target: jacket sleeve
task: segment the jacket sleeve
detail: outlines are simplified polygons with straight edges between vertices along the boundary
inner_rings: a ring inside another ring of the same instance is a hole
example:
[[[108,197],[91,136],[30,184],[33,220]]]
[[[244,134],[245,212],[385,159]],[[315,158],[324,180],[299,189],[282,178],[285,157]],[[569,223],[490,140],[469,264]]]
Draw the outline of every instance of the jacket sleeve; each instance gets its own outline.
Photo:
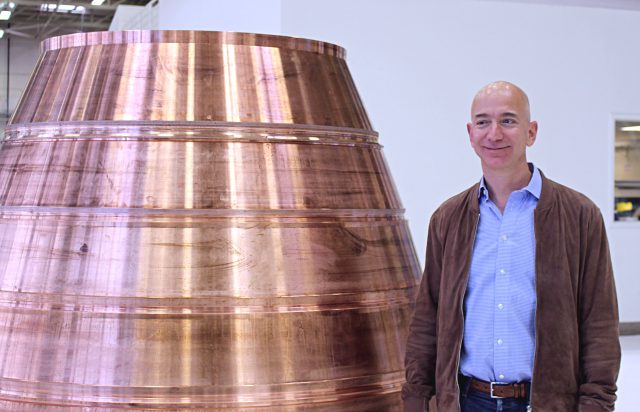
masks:
[[[406,381],[402,389],[402,395],[405,412],[422,412],[428,410],[428,402],[435,392],[435,373],[437,349],[436,341],[438,304],[438,296],[442,265],[442,241],[437,232],[438,220],[436,211],[432,217],[429,225],[425,266],[416,301],[415,311],[410,326],[405,359]]]
[[[594,208],[587,230],[586,244],[583,248],[584,258],[579,297],[580,363],[581,378],[579,391],[580,412],[613,411],[616,398],[616,382],[620,366],[621,353],[619,339],[619,325],[617,300],[612,267],[604,222],[599,211]]]

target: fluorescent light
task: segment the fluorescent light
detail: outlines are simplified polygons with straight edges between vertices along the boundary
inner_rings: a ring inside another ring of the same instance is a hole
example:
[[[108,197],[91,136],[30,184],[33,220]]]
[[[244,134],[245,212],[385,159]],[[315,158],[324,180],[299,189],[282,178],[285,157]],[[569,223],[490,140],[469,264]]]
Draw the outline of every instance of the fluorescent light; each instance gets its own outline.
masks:
[[[3,31],[5,30],[0,29],[0,38],[3,38],[5,32]]]
[[[106,0],[92,0],[91,5],[98,6],[102,5],[105,1]]]
[[[9,20],[11,16],[11,11],[7,10],[3,10],[1,11],[0,12],[0,20]]]
[[[623,127],[620,129],[621,131],[630,132],[640,132],[640,125],[635,125],[637,126],[631,126]]]
[[[48,3],[50,4],[43,4],[40,6],[40,10],[43,11],[53,12],[66,13],[82,14],[86,12],[86,7],[66,4],[62,4],[58,5],[59,4]]]
[[[9,8],[13,9],[14,7],[15,9],[15,4],[14,2],[10,2],[9,4]]]
[[[56,10],[57,6],[57,4],[43,4],[40,6],[40,10],[43,11],[47,11],[52,12]]]

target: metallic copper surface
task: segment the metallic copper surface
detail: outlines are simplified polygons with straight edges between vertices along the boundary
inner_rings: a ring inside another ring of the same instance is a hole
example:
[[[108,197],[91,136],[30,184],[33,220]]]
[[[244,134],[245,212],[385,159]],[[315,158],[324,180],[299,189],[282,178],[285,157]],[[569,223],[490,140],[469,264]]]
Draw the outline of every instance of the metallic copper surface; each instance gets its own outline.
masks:
[[[276,36],[233,33],[174,31],[75,34],[45,40],[35,72],[7,128],[0,155],[0,411],[113,411],[120,410],[399,411],[399,392],[403,377],[404,344],[419,268],[403,210],[381,150],[346,65],[343,48],[322,42]]]

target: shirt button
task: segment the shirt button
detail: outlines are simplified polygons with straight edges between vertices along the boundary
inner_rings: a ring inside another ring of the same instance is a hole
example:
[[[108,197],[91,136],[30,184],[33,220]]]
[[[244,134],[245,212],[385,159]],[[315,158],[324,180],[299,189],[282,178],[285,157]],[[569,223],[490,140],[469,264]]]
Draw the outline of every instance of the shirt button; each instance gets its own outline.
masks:
[[[503,341],[502,339],[498,339],[497,342],[498,345],[502,345]]]
[[[505,269],[501,269],[500,268],[499,273],[503,275],[507,273]]]
[[[504,308],[504,305],[500,303],[499,305],[498,303],[498,309],[501,310]]]
[[[506,241],[508,238],[509,237],[505,234],[504,233],[501,237],[502,242],[503,241]]]
[[[506,377],[502,374],[500,374],[499,376],[499,380],[500,378],[501,380],[505,378]]]

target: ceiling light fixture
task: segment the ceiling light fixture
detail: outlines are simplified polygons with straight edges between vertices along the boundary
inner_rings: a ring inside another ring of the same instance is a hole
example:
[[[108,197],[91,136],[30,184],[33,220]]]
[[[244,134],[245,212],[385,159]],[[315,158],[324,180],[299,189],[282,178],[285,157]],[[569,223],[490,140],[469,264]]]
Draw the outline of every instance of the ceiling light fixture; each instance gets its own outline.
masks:
[[[5,31],[2,29],[0,29],[0,39],[3,38]]]
[[[621,131],[630,132],[640,132],[640,125],[635,125],[637,126],[629,126],[623,127],[620,129]]]
[[[7,10],[3,10],[1,11],[0,12],[0,20],[9,20],[11,16],[11,11]]]
[[[55,12],[66,13],[71,13],[80,14],[85,13],[86,9],[84,6],[80,6],[64,4],[56,4],[51,3],[47,4],[43,4],[39,7],[41,11]]]
[[[92,0],[91,5],[98,6],[102,5],[105,1],[106,0]]]

